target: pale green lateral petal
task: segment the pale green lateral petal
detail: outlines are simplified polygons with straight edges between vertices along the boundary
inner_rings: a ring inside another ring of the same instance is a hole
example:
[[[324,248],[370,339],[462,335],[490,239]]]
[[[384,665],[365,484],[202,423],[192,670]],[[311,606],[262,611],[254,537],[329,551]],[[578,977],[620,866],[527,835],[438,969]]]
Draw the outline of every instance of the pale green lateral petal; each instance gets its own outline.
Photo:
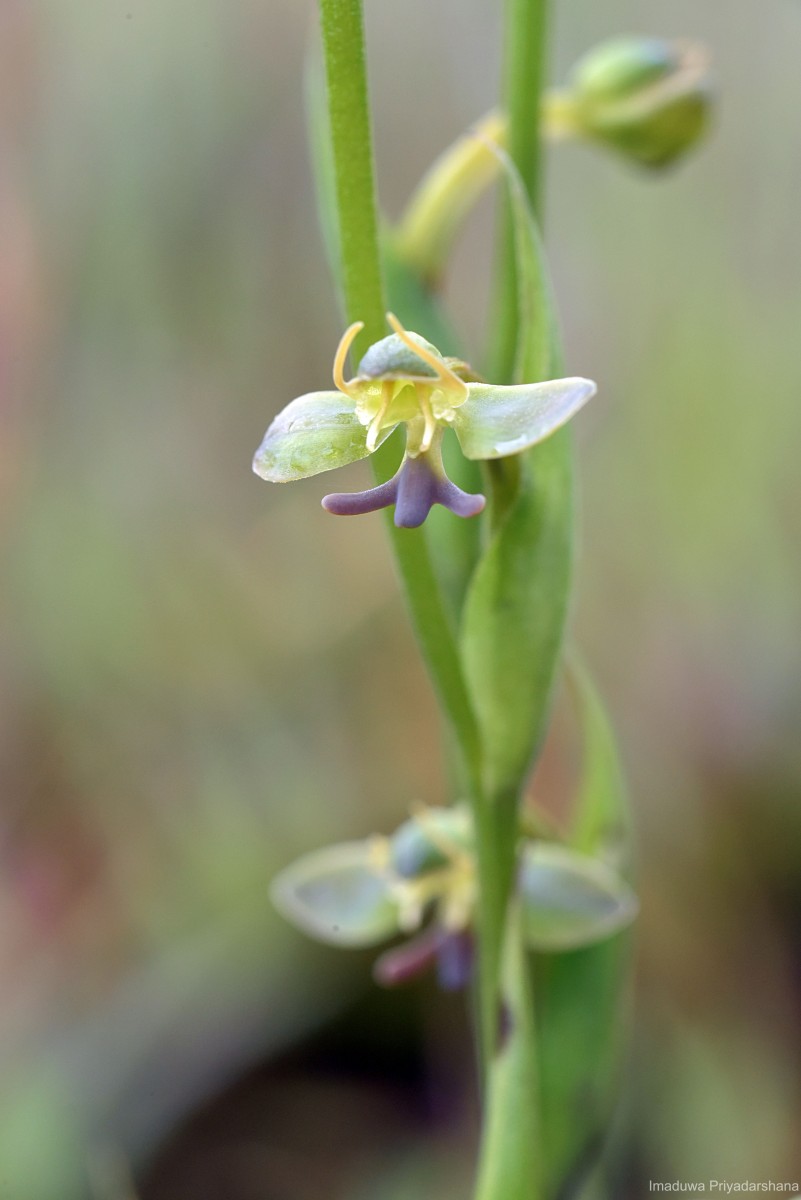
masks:
[[[586,947],[612,935],[630,923],[636,917],[638,906],[634,893],[616,873],[602,862],[559,845],[548,843],[531,843],[526,846],[521,859],[519,886],[526,940],[532,948],[541,951],[565,951]]]
[[[467,400],[454,411],[451,422],[465,457],[478,460],[504,457],[522,452],[546,438],[569,420],[595,394],[596,386],[592,381],[581,378],[568,378],[553,381],[509,386],[497,386],[469,383]]]
[[[270,482],[287,482],[301,479],[349,464],[367,456],[367,429],[357,418],[352,400],[338,391],[309,393],[294,400],[278,414],[270,426],[253,460],[253,469],[257,475]],[[392,432],[392,427],[381,431],[378,445]]]
[[[398,909],[391,897],[388,883],[372,865],[372,846],[368,840],[334,845],[306,855],[281,872],[272,882],[271,897],[276,907],[291,923],[318,940],[335,945],[349,947],[375,946],[398,932]]]

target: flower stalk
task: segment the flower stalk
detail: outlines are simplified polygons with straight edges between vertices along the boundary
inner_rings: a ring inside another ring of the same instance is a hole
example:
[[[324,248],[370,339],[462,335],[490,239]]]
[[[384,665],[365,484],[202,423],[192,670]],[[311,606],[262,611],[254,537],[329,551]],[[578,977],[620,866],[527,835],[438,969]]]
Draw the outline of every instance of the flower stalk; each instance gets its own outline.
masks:
[[[364,323],[353,345],[363,355],[383,334],[386,309],[379,246],[375,178],[368,91],[362,0],[319,0],[323,44],[330,139],[334,172],[343,297],[346,314],[351,323]],[[388,522],[397,569],[403,584],[415,632],[443,710],[452,729],[463,776],[480,787],[478,732],[459,660],[452,624],[422,531],[398,531]],[[372,456],[378,485],[393,475],[397,462],[389,444]]]
[[[286,869],[274,880],[273,902],[297,926],[330,944],[372,947],[400,938],[375,961],[374,978],[389,987],[433,967],[443,988],[454,989],[475,981],[484,1103],[475,1200],[554,1200],[584,1161],[585,1141],[573,1118],[582,1106],[600,1111],[612,1089],[607,1041],[625,973],[619,935],[637,914],[627,859],[627,807],[611,729],[588,680],[577,691],[585,757],[571,827],[560,830],[522,810],[525,781],[543,741],[562,657],[571,582],[573,543],[573,451],[564,426],[596,391],[590,379],[552,377],[562,369],[554,303],[540,234],[544,136],[588,139],[646,167],[662,167],[684,153],[704,128],[707,102],[705,61],[684,44],[637,38],[617,39],[584,56],[561,91],[544,92],[549,0],[506,0],[502,105],[441,157],[419,186],[397,230],[379,236],[361,0],[319,0],[325,67],[326,109],[315,125],[314,145],[322,148],[326,227],[349,324],[334,355],[333,388],[297,397],[275,416],[253,460],[256,473],[270,482],[298,481],[370,457],[376,485],[356,493],[328,493],[321,504],[332,515],[351,516],[383,510],[414,628],[452,738],[454,795],[447,808],[416,807],[395,833],[317,850]],[[479,195],[499,176],[507,185],[500,213],[490,355],[492,383],[426,339],[452,342],[434,294],[453,236]],[[561,1004],[575,960],[538,976],[536,1021],[530,956],[591,949],[594,958],[583,965],[589,985],[573,989],[579,1007]],[[555,1114],[572,1127],[557,1139],[548,1136]],[[390,301],[417,332],[386,311],[385,267]],[[557,1045],[581,1046],[568,1062],[554,1057]],[[422,528],[436,504],[453,515]],[[453,555],[457,526],[468,553]]]

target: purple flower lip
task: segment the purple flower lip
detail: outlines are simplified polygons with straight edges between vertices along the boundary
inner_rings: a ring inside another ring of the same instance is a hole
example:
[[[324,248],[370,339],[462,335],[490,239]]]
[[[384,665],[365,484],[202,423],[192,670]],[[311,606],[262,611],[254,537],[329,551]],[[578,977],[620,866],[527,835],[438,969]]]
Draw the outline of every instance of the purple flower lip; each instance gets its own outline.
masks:
[[[419,977],[433,966],[436,970],[437,981],[442,991],[457,991],[466,987],[472,977],[474,954],[473,936],[469,930],[449,931],[435,924],[425,929],[415,937],[383,953],[374,964],[373,973],[376,982],[385,987],[393,987],[404,984]]]
[[[416,528],[422,525],[434,505],[440,504],[458,516],[466,518],[478,515],[486,505],[484,495],[466,493],[446,477],[439,463],[431,461],[429,454],[423,453],[415,457],[405,457],[398,471],[392,479],[371,489],[355,493],[336,493],[325,496],[322,501],[322,507],[334,515],[347,516],[360,515],[395,505],[394,525],[400,528]]]

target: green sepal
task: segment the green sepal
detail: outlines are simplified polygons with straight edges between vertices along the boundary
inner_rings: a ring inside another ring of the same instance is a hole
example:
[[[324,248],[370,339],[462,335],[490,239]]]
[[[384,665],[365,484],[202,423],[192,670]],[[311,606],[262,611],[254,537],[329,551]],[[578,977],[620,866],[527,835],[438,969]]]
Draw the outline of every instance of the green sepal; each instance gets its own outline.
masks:
[[[614,101],[628,98],[639,90],[667,77],[678,69],[677,50],[674,44],[658,37],[619,36],[607,40],[589,50],[574,66],[571,73],[571,83],[584,99],[599,101]]]
[[[637,914],[638,906],[633,891],[612,869],[602,862],[558,844],[539,842],[527,844],[522,853],[518,880],[518,890],[521,900],[525,940],[533,950],[549,952],[575,950],[592,945],[609,937],[631,923]]]
[[[356,417],[353,401],[339,391],[325,391],[306,394],[294,400],[278,414],[268,429],[253,461],[253,471],[265,480],[278,483],[299,480],[355,462],[368,456],[367,429]],[[395,426],[381,430],[379,445],[392,433]]]
[[[357,370],[357,378],[387,378],[412,376],[433,378],[437,375],[432,367],[415,353],[397,334],[393,333],[373,344],[359,362]],[[438,349],[419,334],[408,332],[411,340],[438,358],[442,357]]]
[[[469,384],[469,398],[455,410],[451,423],[464,454],[468,459],[481,460],[500,458],[520,453],[542,441],[568,421],[596,393],[596,386],[592,381],[581,378],[567,378],[545,382],[504,386]]]
[[[391,895],[389,884],[372,863],[372,844],[366,840],[330,846],[302,857],[276,876],[271,886],[271,897],[275,906],[287,920],[315,939],[332,945],[357,948],[379,945],[399,931],[398,908]]]
[[[448,807],[426,809],[402,824],[390,838],[390,860],[392,868],[402,877],[412,879],[445,865],[454,853],[472,853],[474,846],[473,822],[468,807],[460,804]]]

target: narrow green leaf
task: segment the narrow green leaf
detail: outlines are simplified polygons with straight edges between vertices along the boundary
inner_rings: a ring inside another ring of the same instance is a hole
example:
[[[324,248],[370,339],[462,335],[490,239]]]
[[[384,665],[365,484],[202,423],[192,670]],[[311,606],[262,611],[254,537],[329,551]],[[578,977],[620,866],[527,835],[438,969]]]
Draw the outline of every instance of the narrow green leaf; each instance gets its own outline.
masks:
[[[541,1043],[542,1117],[550,1193],[567,1198],[579,1195],[581,1183],[602,1150],[605,1133],[619,1089],[625,1054],[631,935],[625,931],[600,944],[577,952],[537,958],[538,1017]],[[574,659],[571,663],[571,679],[578,702],[583,734],[583,765],[570,841],[574,848],[609,862],[624,877],[630,877],[630,824],[626,795],[614,735],[603,705],[586,671]]]
[[[499,462],[504,503],[497,528],[475,572],[465,604],[462,632],[463,661],[486,752],[486,777],[490,794],[517,793],[544,733],[567,613],[572,561],[572,456],[568,431],[562,430],[521,456]],[[519,379],[528,383],[546,379],[554,372],[554,319],[550,285],[537,228],[520,181],[506,155],[500,155],[508,177],[518,265],[520,327],[517,358]]]
[[[572,652],[569,662],[569,680],[575,693],[583,731],[583,770],[576,802],[570,841],[575,848],[602,858],[630,878],[632,845],[631,817],[623,771],[620,763],[615,734],[601,697],[589,673],[577,653]]]
[[[474,1200],[538,1200],[546,1194],[542,1188],[543,1163],[540,1156],[538,1074],[534,1005],[527,954],[523,942],[519,908],[512,905],[507,919],[501,978],[501,1016],[494,1053],[491,1058],[487,1082],[486,1122],[483,1130],[479,1174]]]
[[[342,947],[367,947],[379,944],[398,932],[398,911],[386,881],[372,865],[370,844],[367,840],[330,846],[302,857],[276,876],[271,887],[271,897],[276,907],[286,919],[317,940]]]
[[[341,258],[336,192],[336,178],[329,126],[324,69],[318,42],[315,38],[311,43],[306,58],[304,76],[305,107],[307,138],[310,153],[318,222],[329,269],[343,308],[341,296],[342,285]]]
[[[491,794],[517,793],[545,730],[567,612],[571,572],[572,520],[571,449],[567,431],[561,431],[526,455],[514,500],[477,567],[465,603],[462,632],[463,661],[485,748],[487,786]]]

